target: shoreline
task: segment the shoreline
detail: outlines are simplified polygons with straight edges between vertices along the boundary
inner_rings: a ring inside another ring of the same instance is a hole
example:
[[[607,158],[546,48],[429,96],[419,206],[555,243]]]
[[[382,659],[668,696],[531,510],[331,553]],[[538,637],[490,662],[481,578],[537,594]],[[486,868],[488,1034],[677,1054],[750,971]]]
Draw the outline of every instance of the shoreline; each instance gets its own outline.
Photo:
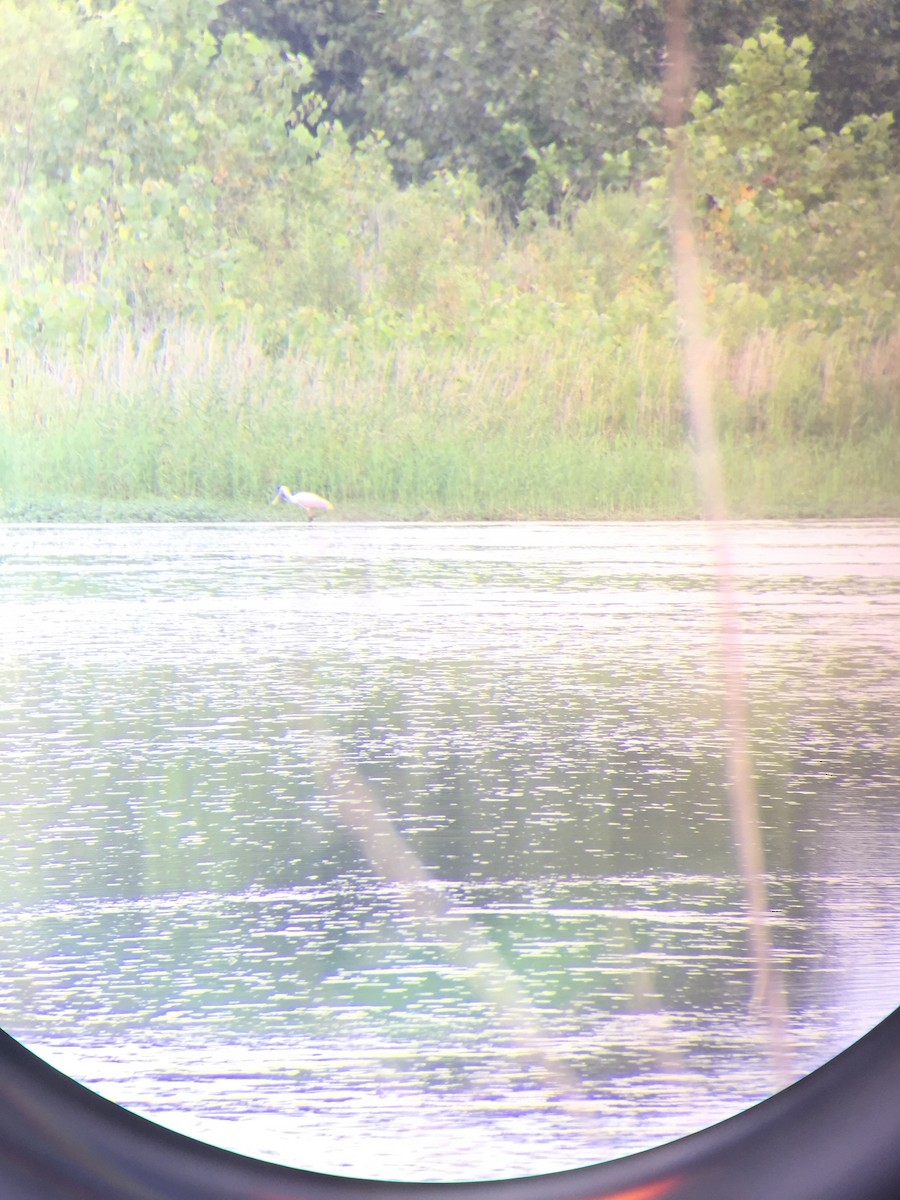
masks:
[[[403,512],[375,506],[367,510],[352,505],[309,523],[301,514],[268,515],[264,506],[203,504],[194,502],[152,501],[144,502],[80,502],[76,504],[49,501],[0,509],[0,524],[41,526],[85,524],[91,525],[162,524],[248,524],[327,527],[335,525],[378,524],[414,525],[465,524],[650,524],[708,523],[711,518],[699,512],[660,513],[655,511],[575,514],[515,513]],[[747,511],[728,513],[727,524],[761,524],[822,522],[859,523],[900,523],[900,504],[866,511],[790,511],[755,513]]]

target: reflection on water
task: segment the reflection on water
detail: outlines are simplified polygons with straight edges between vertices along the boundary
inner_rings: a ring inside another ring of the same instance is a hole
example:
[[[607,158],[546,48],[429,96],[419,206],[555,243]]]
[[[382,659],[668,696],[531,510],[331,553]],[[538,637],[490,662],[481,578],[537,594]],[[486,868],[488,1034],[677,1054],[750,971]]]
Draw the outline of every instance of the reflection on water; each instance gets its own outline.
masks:
[[[751,1007],[754,981],[729,819],[715,597],[702,525],[331,525],[6,527],[2,532],[0,731],[5,754],[0,799],[0,994],[5,1028],[106,1095],[174,1127],[245,1152],[328,1171],[408,1179],[493,1177],[573,1166],[655,1144],[747,1106],[773,1089],[763,1025]],[[893,524],[735,526],[757,785],[763,815],[774,954],[786,986],[793,1074],[806,1073],[895,1007],[900,986],[900,882],[896,871],[900,766],[900,528]]]

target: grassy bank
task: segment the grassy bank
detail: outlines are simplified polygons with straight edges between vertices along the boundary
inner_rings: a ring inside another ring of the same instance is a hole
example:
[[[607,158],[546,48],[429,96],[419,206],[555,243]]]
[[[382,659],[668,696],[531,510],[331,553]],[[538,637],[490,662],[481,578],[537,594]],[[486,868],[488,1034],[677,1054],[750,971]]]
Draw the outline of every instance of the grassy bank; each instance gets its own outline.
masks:
[[[0,182],[8,199],[0,226],[0,509],[7,517],[143,519],[300,516],[266,506],[278,483],[326,494],[344,518],[584,518],[691,517],[700,513],[683,400],[678,331],[684,315],[673,294],[670,187],[673,158],[662,145],[646,158],[643,177],[620,177],[590,197],[534,192],[514,221],[467,170],[399,187],[381,135],[356,143],[327,121],[312,132],[295,106],[305,69],[277,46],[235,36],[221,41],[216,54],[197,5],[170,5],[161,17],[126,4],[101,15],[54,3],[9,9],[10,41],[35,65],[57,45],[39,90],[7,81],[8,119],[0,129]],[[724,88],[696,102],[685,132],[700,272],[696,342],[708,351],[731,512],[742,517],[900,515],[900,329],[898,325],[900,174],[890,116],[860,116],[836,134],[811,125],[808,48],[769,28],[737,50]],[[134,56],[133,39],[165,50]]]
[[[601,337],[527,338],[500,348],[423,342],[300,344],[277,357],[265,352],[249,331],[226,338],[212,329],[182,328],[133,340],[124,333],[107,338],[93,353],[19,354],[8,360],[0,458],[1,504],[6,519],[290,519],[266,504],[278,483],[326,494],[348,518],[690,518],[701,513],[680,395],[679,357],[674,342],[640,329],[627,343]],[[891,344],[853,346],[832,335],[827,344],[772,334],[715,354],[723,457],[732,513],[741,517],[900,516],[896,429],[900,426]]]

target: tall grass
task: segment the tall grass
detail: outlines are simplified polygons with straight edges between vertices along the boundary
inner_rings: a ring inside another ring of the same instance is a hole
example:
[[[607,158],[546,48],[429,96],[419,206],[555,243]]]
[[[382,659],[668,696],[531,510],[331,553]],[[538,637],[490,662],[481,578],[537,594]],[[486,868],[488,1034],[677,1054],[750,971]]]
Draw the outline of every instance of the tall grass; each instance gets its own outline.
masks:
[[[546,517],[691,516],[698,512],[688,433],[682,409],[679,358],[674,342],[638,326],[628,340],[561,332],[554,338],[531,336],[497,345],[417,340],[358,339],[350,351],[337,339],[296,341],[278,357],[266,351],[250,328],[231,333],[188,325],[150,332],[138,341],[123,329],[114,330],[91,351],[19,352],[6,363],[1,411],[0,484],[6,513],[35,512],[70,496],[102,502],[140,502],[230,504],[247,513],[266,502],[279,482],[327,494],[344,514],[415,517]],[[873,344],[763,331],[736,348],[713,347],[730,504],[739,516],[900,514],[900,473],[896,468],[900,336]]]

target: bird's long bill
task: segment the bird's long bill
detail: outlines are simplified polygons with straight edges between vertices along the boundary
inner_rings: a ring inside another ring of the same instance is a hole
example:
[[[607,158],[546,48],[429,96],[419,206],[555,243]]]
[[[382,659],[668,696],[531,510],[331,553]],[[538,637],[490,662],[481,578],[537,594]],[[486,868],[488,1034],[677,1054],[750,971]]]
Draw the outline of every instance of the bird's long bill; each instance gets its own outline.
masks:
[[[281,498],[280,492],[277,492],[271,502],[271,505],[275,505],[279,503]]]

